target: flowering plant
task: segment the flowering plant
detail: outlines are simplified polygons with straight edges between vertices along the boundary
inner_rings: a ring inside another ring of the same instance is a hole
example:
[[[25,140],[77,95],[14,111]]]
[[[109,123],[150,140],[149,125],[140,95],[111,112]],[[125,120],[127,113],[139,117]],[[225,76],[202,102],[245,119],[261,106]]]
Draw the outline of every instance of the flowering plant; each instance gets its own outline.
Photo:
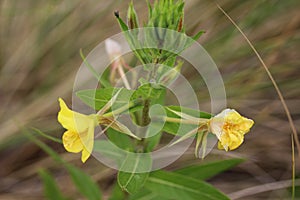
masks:
[[[158,147],[165,133],[175,135],[177,139],[167,147],[172,148],[185,140],[193,138],[196,134],[196,142],[195,155],[202,158],[206,157],[208,138],[213,137],[218,143],[218,148],[226,151],[236,149],[244,142],[244,136],[254,124],[253,120],[241,116],[237,111],[227,108],[220,113],[215,115],[192,109],[185,113],[188,108],[181,106],[169,106],[165,105],[167,90],[173,87],[174,82],[180,79],[184,61],[177,58],[187,49],[202,35],[203,31],[198,32],[193,38],[185,36],[184,17],[184,1],[162,0],[155,2],[153,6],[148,3],[149,17],[148,22],[144,24],[144,29],[140,29],[138,17],[131,2],[127,16],[127,24],[122,20],[118,11],[114,12],[125,38],[134,55],[134,64],[129,64],[122,54],[122,46],[116,41],[109,39],[105,41],[106,52],[111,61],[111,67],[100,76],[95,74],[99,88],[77,91],[77,96],[87,105],[95,109],[98,113],[86,115],[70,110],[61,98],[59,101],[61,110],[58,114],[58,120],[66,130],[62,138],[63,144],[66,150],[73,153],[82,152],[81,160],[85,163],[93,151],[111,155],[117,164],[118,170],[118,183],[121,189],[130,194],[134,194],[145,185],[153,189],[153,184],[168,180],[179,185],[175,175],[164,172],[151,172],[156,164],[151,153]],[[204,188],[211,190],[208,197],[197,190],[188,195],[194,199],[200,197],[207,199],[227,199],[227,197],[212,187],[202,184]],[[125,114],[129,115],[132,123],[137,126],[135,130],[124,124],[121,119]],[[93,141],[105,132],[112,143],[104,141]],[[138,63],[143,67],[139,70],[147,75],[139,78]],[[104,128],[99,134],[95,135],[97,126]],[[93,68],[83,56],[84,62],[91,70]],[[200,146],[202,150],[201,156],[199,152]],[[199,184],[197,180],[190,181]],[[188,182],[188,187],[194,187]],[[129,73],[132,80],[128,80]],[[123,87],[117,86],[121,83]],[[195,114],[190,114],[191,110]],[[118,146],[118,150],[113,145]],[[91,72],[96,73],[94,69]]]

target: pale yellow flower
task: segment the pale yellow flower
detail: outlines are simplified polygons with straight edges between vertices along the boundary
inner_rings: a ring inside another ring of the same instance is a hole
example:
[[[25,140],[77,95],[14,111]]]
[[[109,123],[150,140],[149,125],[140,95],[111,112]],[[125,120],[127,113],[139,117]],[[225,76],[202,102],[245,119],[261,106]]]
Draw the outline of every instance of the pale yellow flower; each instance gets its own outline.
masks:
[[[114,118],[112,113],[105,113],[111,106],[116,99],[116,97],[119,93],[118,91],[117,94],[96,114],[86,115],[70,110],[65,103],[63,99],[59,98],[60,110],[58,114],[58,120],[65,129],[67,129],[63,135],[62,139],[64,147],[68,152],[77,153],[81,152],[82,154],[81,159],[83,163],[89,158],[93,150],[94,142],[94,130],[97,125],[102,125],[116,130],[120,132],[128,135],[136,139],[140,140],[140,138],[134,135],[126,126],[119,122]],[[105,129],[99,134],[101,134],[107,129]]]
[[[58,115],[58,120],[65,129],[67,129],[63,135],[62,139],[64,147],[68,152],[77,153],[82,152],[81,160],[84,162],[90,157],[93,148],[94,140],[94,129],[98,124],[99,116],[95,114],[87,115],[82,114],[77,112],[75,112],[69,109],[63,100],[63,99],[59,98],[60,107],[61,109]]]
[[[220,113],[210,119],[193,117],[193,116],[167,108],[168,110],[181,117],[181,119],[175,118],[165,117],[165,120],[169,122],[181,123],[197,125],[197,127],[184,135],[175,142],[171,144],[171,146],[186,139],[191,137],[196,134],[196,143],[195,154],[198,158],[198,150],[201,144],[202,149],[202,153],[201,157],[204,158],[206,154],[207,137],[209,133],[215,134],[218,140],[218,149],[223,149],[227,151],[236,149],[243,143],[244,139],[244,135],[249,132],[254,123],[254,121],[241,116],[238,112],[233,109],[225,109]]]
[[[219,149],[223,149],[227,151],[229,150],[233,150],[237,148],[243,143],[245,134],[251,130],[249,129],[253,126],[254,122],[253,120],[246,118],[242,116],[236,111],[233,109],[226,109],[222,111],[222,112],[215,116],[211,118],[208,124],[209,130],[211,133],[215,134],[219,141],[218,143],[218,147]]]

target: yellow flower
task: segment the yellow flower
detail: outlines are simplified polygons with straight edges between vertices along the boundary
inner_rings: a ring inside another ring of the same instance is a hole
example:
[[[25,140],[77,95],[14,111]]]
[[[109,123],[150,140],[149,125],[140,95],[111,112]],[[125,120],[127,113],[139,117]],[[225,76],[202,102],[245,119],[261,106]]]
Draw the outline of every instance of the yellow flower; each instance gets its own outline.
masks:
[[[99,116],[95,114],[87,115],[82,114],[77,112],[75,112],[69,109],[63,100],[63,99],[59,98],[60,107],[61,109],[58,115],[58,120],[65,129],[68,129],[64,133],[62,138],[64,147],[68,152],[77,153],[82,152],[81,160],[84,162],[89,158],[93,149],[94,141],[94,129],[98,124]]]
[[[237,148],[243,143],[244,137],[244,136],[250,129],[253,126],[254,122],[253,120],[243,117],[237,112],[233,109],[226,109],[222,111],[222,112],[215,116],[211,118],[208,124],[209,126],[209,131],[217,136],[218,140],[219,140],[218,144],[218,148],[221,149],[225,149],[226,151],[231,150],[233,150]]]
[[[92,152],[94,144],[94,130],[97,125],[102,125],[108,127],[99,134],[102,134],[107,128],[111,128],[120,132],[128,135],[140,141],[140,138],[133,134],[126,126],[114,119],[112,111],[111,113],[104,113],[109,110],[111,106],[115,101],[117,96],[121,90],[119,90],[111,100],[107,102],[97,114],[86,115],[70,110],[65,103],[60,97],[59,99],[60,107],[61,109],[58,114],[58,120],[66,130],[62,138],[64,147],[68,152],[77,153],[82,152],[81,159],[83,163],[89,158]],[[122,109],[115,110],[115,114],[123,111]],[[123,108],[127,108],[126,106]]]

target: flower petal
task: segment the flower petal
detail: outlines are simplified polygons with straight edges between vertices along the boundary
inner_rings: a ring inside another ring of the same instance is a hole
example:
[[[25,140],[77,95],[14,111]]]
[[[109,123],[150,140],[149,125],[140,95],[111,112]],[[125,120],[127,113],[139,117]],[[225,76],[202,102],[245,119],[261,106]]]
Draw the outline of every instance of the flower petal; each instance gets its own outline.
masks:
[[[87,151],[84,153],[89,153],[89,155],[92,153],[94,144],[94,126],[92,120],[89,125],[89,127],[87,131],[86,131],[84,135],[82,134],[80,134],[80,138],[84,147],[83,151]]]
[[[64,99],[59,98],[60,107],[61,109],[58,114],[58,120],[64,128],[72,131],[75,132],[79,133],[84,131],[87,130],[89,122],[92,120],[93,121],[95,121],[94,116],[94,115],[87,116],[77,112],[75,112],[69,109],[63,100]]]
[[[241,134],[231,134],[230,136],[229,134],[230,140],[230,141],[228,145],[229,150],[233,150],[237,148],[242,144],[244,140],[244,136]]]
[[[83,146],[78,134],[75,132],[68,130],[63,135],[63,143],[64,147],[68,152],[77,153],[83,150]]]
[[[253,120],[245,118],[246,117],[241,116],[238,112],[233,109],[226,109],[221,112],[221,113],[217,115],[210,119],[209,126],[210,131],[216,135],[219,141],[218,146],[219,149],[232,150],[236,149],[237,148],[243,143],[244,139],[244,134],[245,134],[251,130],[249,129],[253,126],[254,122]]]
[[[84,164],[89,157],[90,157],[91,153],[84,148],[82,152],[81,160]]]
[[[116,41],[111,39],[107,39],[106,41],[105,39],[105,45],[106,51],[109,56],[112,60],[116,57],[120,56],[121,54],[121,45]]]
[[[240,125],[240,128],[244,133],[245,134],[249,132],[251,127],[254,125],[254,121],[250,119],[243,117],[243,121]]]

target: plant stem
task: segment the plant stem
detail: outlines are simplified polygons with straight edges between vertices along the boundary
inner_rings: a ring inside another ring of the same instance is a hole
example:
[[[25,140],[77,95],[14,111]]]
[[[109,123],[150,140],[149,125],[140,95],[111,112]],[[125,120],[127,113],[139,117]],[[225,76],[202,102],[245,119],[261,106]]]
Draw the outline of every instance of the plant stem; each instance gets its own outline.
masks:
[[[149,115],[150,103],[150,99],[146,99],[145,101],[144,99],[144,105],[142,113],[142,124],[140,125],[144,126],[147,126],[150,122],[151,121]]]
[[[210,120],[205,118],[200,118],[197,120],[190,120],[178,118],[164,117],[165,121],[170,122],[178,123],[187,124],[199,125],[203,123],[206,123]]]

